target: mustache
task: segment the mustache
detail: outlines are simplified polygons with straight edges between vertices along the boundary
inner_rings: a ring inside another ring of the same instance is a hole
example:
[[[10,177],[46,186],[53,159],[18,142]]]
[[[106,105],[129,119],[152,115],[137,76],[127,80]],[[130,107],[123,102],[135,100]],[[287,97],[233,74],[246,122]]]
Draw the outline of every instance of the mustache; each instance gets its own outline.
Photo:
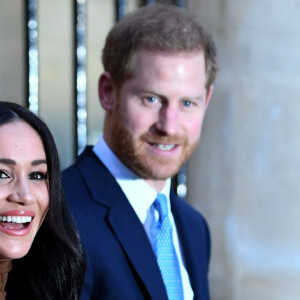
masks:
[[[186,137],[182,135],[175,135],[173,136],[163,135],[156,133],[147,132],[142,135],[141,138],[142,141],[147,142],[158,144],[182,144],[186,142]]]

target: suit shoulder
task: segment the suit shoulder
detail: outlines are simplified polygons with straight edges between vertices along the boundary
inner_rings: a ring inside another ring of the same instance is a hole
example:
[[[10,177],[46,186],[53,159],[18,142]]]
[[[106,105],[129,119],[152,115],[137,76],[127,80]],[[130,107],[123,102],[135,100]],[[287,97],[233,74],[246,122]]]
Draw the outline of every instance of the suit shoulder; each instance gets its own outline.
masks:
[[[80,178],[81,176],[79,168],[79,165],[83,163],[84,164],[85,159],[93,156],[92,149],[92,147],[91,146],[87,146],[85,150],[83,152],[77,159],[75,163],[63,170],[62,175],[63,184],[65,185],[67,183],[71,181],[71,182],[75,180]]]
[[[68,185],[68,184],[78,180],[80,177],[80,173],[77,167],[76,163],[70,166],[62,172],[62,178],[63,186]]]

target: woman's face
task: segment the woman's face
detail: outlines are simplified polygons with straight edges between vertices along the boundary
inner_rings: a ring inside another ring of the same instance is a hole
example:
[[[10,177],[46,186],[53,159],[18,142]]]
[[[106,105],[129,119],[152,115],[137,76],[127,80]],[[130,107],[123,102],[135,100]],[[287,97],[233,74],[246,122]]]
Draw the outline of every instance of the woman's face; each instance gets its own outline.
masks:
[[[49,201],[49,197],[46,156],[42,142],[38,134],[31,126],[24,122],[19,121],[0,126],[0,258],[10,258],[14,259],[23,257],[29,250],[36,234],[47,212]]]

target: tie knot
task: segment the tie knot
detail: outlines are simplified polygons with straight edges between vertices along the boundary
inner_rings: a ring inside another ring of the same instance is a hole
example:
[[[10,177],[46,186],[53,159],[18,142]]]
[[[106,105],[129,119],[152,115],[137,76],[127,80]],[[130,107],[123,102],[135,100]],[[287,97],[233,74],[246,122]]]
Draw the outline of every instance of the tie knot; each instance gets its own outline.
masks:
[[[156,208],[159,213],[161,219],[164,219],[168,214],[168,208],[167,199],[165,195],[163,194],[158,194],[156,199],[154,203],[155,208]]]

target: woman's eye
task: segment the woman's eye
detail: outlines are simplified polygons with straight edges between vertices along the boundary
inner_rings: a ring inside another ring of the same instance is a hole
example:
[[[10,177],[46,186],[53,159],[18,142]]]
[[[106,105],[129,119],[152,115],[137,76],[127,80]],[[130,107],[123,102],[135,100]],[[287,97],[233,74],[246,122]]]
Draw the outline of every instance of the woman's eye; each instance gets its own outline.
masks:
[[[39,181],[48,179],[47,178],[47,173],[39,172],[32,172],[31,174],[30,172],[29,179]]]
[[[9,176],[5,171],[1,170],[0,171],[0,179],[6,179],[11,178]]]

